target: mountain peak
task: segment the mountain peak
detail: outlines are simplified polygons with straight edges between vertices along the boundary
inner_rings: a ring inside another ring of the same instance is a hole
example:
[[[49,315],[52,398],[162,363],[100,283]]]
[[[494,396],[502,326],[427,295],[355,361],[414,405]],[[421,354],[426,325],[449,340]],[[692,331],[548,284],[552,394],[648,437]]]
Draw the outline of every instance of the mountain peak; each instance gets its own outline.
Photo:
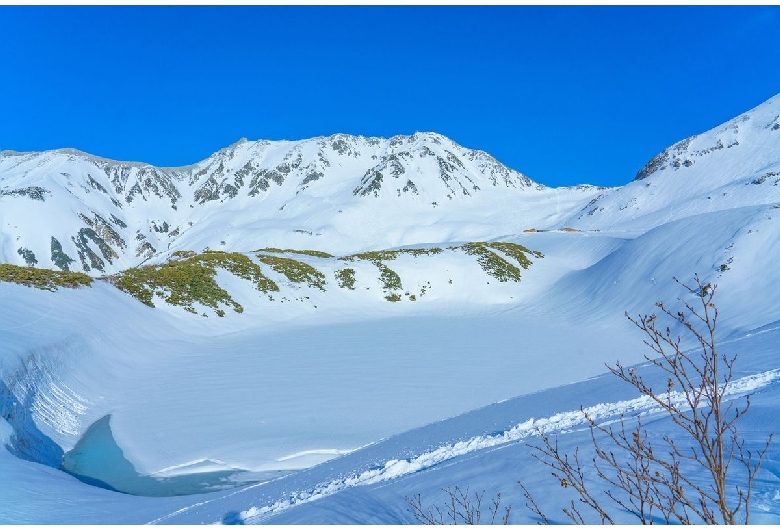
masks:
[[[752,109],[706,132],[691,136],[672,145],[653,157],[636,174],[634,181],[643,180],[659,171],[668,169],[672,171],[690,167],[701,161],[719,159],[725,155],[717,153],[724,149],[734,149],[744,152],[745,158],[748,164],[744,169],[753,168],[758,169],[758,165],[776,161],[776,157],[771,156],[772,147],[780,144],[780,93]],[[749,155],[746,150],[752,151]]]
[[[526,196],[548,190],[481,151],[468,149],[433,131],[384,138],[339,134],[296,141],[240,140],[189,166],[162,168],[138,162],[119,162],[71,149],[48,151],[0,158],[0,200],[8,234],[0,254],[14,264],[33,263],[43,267],[80,269],[92,274],[110,273],[180,249],[197,250],[227,246],[240,249],[290,245],[289,241],[321,236],[328,242],[319,246],[335,251],[352,251],[414,243],[424,227],[435,224],[450,236],[465,240],[489,234],[499,219],[510,215],[516,224],[518,216],[504,205],[523,201]],[[484,226],[459,236],[461,226]],[[37,219],[32,227],[27,219]]]

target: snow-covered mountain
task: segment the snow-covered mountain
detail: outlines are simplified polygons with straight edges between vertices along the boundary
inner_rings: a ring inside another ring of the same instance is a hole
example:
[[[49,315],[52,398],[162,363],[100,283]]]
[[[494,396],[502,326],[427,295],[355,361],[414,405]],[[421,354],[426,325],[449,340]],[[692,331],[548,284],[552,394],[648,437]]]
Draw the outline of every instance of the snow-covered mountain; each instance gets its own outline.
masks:
[[[485,152],[467,149],[436,133],[421,133],[387,139],[338,135],[301,141],[240,141],[189,167],[159,168],[147,164],[110,161],[70,149],[33,153],[0,152],[0,221],[2,225],[1,262],[82,271],[95,275],[115,272],[150,260],[159,261],[177,250],[229,249],[248,250],[270,246],[315,248],[342,253],[451,239],[475,240],[534,227],[551,227],[566,211],[596,193],[593,186],[551,190],[504,166]],[[460,222],[466,216],[472,223]]]
[[[669,147],[654,157],[641,168],[631,183],[601,193],[565,222],[569,225],[585,229],[602,229],[644,231],[664,223],[698,214],[760,204],[772,205],[780,202],[780,94],[755,108],[707,132],[689,137]]]
[[[723,125],[669,147],[618,188],[547,188],[504,166],[483,152],[468,150],[433,132],[383,139],[339,135],[296,142],[239,142],[190,167],[172,168],[110,161],[71,150],[0,154],[0,332],[0,523],[414,523],[404,496],[422,494],[425,501],[443,503],[441,488],[458,486],[495,492],[514,507],[511,523],[533,523],[514,481],[545,492],[550,471],[538,468],[525,445],[540,424],[559,434],[562,448],[589,444],[578,406],[592,407],[605,421],[640,414],[659,433],[672,426],[605,371],[604,363],[641,364],[647,351],[623,311],[651,313],[657,300],[672,304],[682,293],[671,277],[692,278],[718,283],[719,345],[741,356],[731,400],[752,393],[754,405],[743,427],[749,450],[780,429],[777,342],[780,337],[780,270],[775,265],[780,247],[780,95]],[[780,523],[780,449],[773,445],[757,478],[753,521]],[[88,272],[75,289],[40,268]],[[560,497],[545,494],[546,506]]]

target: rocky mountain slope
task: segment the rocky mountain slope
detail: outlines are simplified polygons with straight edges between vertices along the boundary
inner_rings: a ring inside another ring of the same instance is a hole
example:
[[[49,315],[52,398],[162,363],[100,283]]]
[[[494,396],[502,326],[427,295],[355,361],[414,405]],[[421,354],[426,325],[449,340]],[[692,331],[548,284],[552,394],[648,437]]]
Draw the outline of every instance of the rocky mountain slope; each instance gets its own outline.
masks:
[[[596,189],[588,186],[554,191],[499,163],[485,152],[466,149],[433,132],[384,139],[338,135],[301,141],[240,141],[189,167],[160,168],[140,163],[115,162],[70,149],[36,153],[0,152],[0,262],[84,272],[94,275],[115,272],[148,261],[161,261],[177,250],[229,249],[246,251],[267,246],[308,248],[324,247],[330,252],[352,252],[428,241],[480,239],[500,231],[518,231],[531,226],[548,226],[566,209],[590,197]],[[465,213],[476,221],[469,227],[459,226]],[[538,207],[555,202],[555,213]]]
[[[584,229],[607,229],[645,231],[655,226],[693,215],[758,204],[772,205],[780,203],[780,94],[755,108],[709,131],[692,136],[674,144],[655,156],[638,171],[633,181],[621,187],[603,191],[565,222],[569,225]]]

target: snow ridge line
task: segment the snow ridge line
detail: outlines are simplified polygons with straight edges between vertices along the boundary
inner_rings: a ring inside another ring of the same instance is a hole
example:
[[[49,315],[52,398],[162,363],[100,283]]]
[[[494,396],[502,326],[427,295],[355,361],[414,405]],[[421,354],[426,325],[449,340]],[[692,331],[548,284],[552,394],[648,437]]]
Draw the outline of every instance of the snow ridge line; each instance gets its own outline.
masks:
[[[394,479],[426,469],[443,462],[473,452],[521,440],[537,434],[539,430],[546,432],[562,432],[588,424],[583,413],[580,409],[555,414],[547,418],[535,419],[531,418],[500,434],[477,436],[467,440],[445,445],[410,459],[387,461],[384,465],[326,483],[322,483],[307,491],[292,492],[284,499],[263,507],[252,507],[239,513],[239,519],[246,524],[258,524],[264,519],[298,505],[321,499],[352,487],[369,485]],[[637,416],[661,411],[660,407],[647,395],[635,399],[599,404],[583,409],[595,420],[600,421],[622,415]],[[780,380],[780,369],[775,369],[733,380],[724,394],[731,399],[740,397]],[[670,399],[679,406],[686,403],[683,392],[670,392]]]

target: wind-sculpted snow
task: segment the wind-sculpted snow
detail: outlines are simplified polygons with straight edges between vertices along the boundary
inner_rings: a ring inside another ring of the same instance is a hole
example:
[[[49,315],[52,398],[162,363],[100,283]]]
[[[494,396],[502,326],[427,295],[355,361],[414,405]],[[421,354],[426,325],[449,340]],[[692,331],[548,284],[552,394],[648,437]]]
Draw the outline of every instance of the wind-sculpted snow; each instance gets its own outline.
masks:
[[[61,437],[76,437],[82,426],[82,417],[92,403],[73,389],[61,379],[57,353],[46,349],[30,352],[18,365],[14,371],[6,372],[0,380],[0,416],[8,420],[15,430],[8,447],[12,453],[25,459],[55,467],[59,466],[62,450],[56,443],[38,428],[41,426]],[[66,349],[76,349],[77,345],[66,343],[60,347]]]
[[[249,524],[258,524],[270,517],[295,507],[325,498],[348,489],[396,480],[439,465],[462,456],[507,444],[518,442],[537,435],[540,431],[548,434],[565,433],[573,430],[589,428],[584,412],[597,422],[603,424],[620,419],[661,412],[661,408],[648,395],[633,399],[605,403],[557,413],[544,418],[531,418],[503,432],[491,435],[478,436],[451,444],[447,444],[410,458],[401,460],[393,459],[365,471],[337,478],[329,482],[318,484],[309,490],[288,492],[281,500],[262,506],[253,506],[237,514],[234,521]],[[727,401],[742,397],[780,381],[780,369],[774,369],[734,380],[723,393]],[[676,406],[685,407],[687,402],[682,393],[673,391],[667,396]],[[183,508],[168,516],[153,520],[152,524],[167,523],[169,518],[179,516],[187,512],[191,508]],[[231,495],[241,494],[245,497],[255,487],[251,486]]]

